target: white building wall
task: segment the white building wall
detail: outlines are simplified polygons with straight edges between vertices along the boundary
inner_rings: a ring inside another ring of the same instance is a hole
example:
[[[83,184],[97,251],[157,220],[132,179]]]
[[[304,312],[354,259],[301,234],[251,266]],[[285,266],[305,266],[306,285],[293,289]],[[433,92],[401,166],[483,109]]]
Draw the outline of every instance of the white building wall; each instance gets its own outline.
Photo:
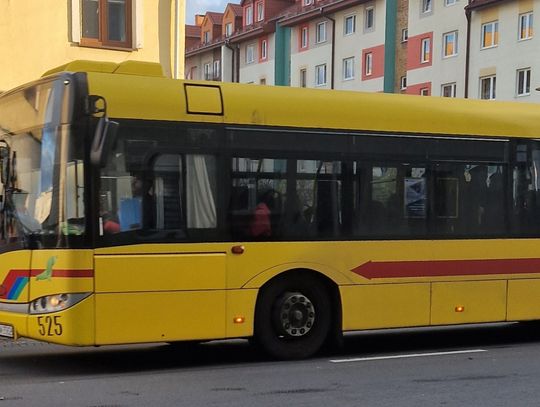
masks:
[[[275,34],[271,34],[266,37],[268,41],[267,58],[265,61],[260,61],[259,48],[259,38],[244,42],[240,46],[240,83],[246,83],[261,84],[262,81],[265,81],[266,85],[275,85]],[[249,45],[253,45],[254,49],[254,61],[247,64],[246,51]]]
[[[421,83],[431,82],[431,95],[436,96],[441,96],[441,85],[451,83],[456,83],[456,97],[464,97],[465,91],[465,66],[466,54],[467,22],[464,7],[468,4],[463,0],[458,0],[452,5],[445,6],[445,0],[432,1],[432,11],[428,13],[422,13],[423,0],[409,0],[408,32],[409,38],[432,32],[432,45],[431,66],[409,70],[407,74],[407,82],[409,86]],[[443,38],[444,34],[457,30],[457,55],[449,57],[444,57],[444,49]]]
[[[336,24],[335,59],[335,89],[378,92],[383,91],[384,82],[384,78],[376,78],[362,81],[363,57],[362,50],[364,49],[382,45],[385,41],[385,0],[376,0],[336,13],[334,17]],[[343,64],[344,58],[354,57],[354,79],[350,80],[344,80],[344,73]],[[356,15],[356,29],[354,34],[345,35],[345,19],[352,15]],[[365,12],[368,7],[374,7],[374,25],[372,29],[366,29],[365,24]]]
[[[534,11],[540,9],[540,0],[536,0],[528,2],[503,2],[492,7],[473,11],[471,21],[471,36],[469,90],[469,98],[480,98],[480,77],[496,74],[496,99],[501,100],[525,102],[540,102],[540,92],[535,90],[540,84],[540,39],[535,31],[531,39],[519,40],[518,34],[519,26],[519,15],[528,11],[533,11],[533,19],[538,21],[539,15]],[[481,31],[482,23],[498,20],[499,24],[499,41],[496,47],[481,49]],[[530,96],[517,96],[517,70],[531,67],[531,73]],[[537,25],[535,21],[533,25]]]

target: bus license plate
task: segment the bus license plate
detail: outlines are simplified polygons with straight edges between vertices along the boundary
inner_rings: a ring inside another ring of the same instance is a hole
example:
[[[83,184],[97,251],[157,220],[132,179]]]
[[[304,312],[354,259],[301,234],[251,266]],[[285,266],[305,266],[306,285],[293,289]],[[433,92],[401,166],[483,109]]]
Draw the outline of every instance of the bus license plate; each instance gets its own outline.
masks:
[[[0,324],[0,336],[3,337],[14,338],[14,331],[13,326],[9,325]]]

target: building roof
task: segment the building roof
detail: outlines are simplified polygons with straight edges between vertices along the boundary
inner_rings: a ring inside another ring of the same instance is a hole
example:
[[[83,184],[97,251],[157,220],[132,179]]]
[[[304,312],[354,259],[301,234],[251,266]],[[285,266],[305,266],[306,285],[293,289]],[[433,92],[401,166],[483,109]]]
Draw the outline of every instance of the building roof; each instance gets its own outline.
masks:
[[[201,27],[196,25],[187,25],[186,23],[185,28],[185,33],[186,37],[200,37],[201,31]]]
[[[496,4],[503,2],[507,0],[470,0],[468,5],[466,7],[467,10],[477,9],[490,6]]]
[[[243,16],[243,9],[241,5],[240,4],[232,3],[228,3],[226,9],[229,8],[232,10],[235,16]]]
[[[206,13],[206,17],[209,19],[212,24],[221,25],[224,13],[212,12],[210,11]]]

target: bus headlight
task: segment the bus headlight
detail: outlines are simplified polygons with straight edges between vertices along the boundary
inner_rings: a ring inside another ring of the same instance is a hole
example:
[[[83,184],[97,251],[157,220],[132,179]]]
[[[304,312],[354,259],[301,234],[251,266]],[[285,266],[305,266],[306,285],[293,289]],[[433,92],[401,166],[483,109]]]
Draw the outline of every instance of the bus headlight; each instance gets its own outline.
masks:
[[[66,309],[76,304],[84,299],[92,293],[73,293],[71,294],[63,293],[61,294],[51,295],[38,298],[34,300],[30,303],[30,314],[40,314],[56,312]]]

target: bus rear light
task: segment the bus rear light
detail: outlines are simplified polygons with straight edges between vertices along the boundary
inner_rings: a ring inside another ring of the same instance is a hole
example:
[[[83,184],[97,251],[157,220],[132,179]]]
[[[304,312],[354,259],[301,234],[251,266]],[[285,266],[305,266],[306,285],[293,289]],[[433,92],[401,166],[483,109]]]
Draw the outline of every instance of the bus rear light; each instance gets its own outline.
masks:
[[[71,294],[63,293],[59,294],[41,297],[32,301],[30,304],[30,314],[40,314],[56,312],[66,309],[76,304],[84,299],[92,293],[79,293]]]
[[[459,313],[464,312],[465,309],[464,306],[456,306],[455,308],[455,312]]]

